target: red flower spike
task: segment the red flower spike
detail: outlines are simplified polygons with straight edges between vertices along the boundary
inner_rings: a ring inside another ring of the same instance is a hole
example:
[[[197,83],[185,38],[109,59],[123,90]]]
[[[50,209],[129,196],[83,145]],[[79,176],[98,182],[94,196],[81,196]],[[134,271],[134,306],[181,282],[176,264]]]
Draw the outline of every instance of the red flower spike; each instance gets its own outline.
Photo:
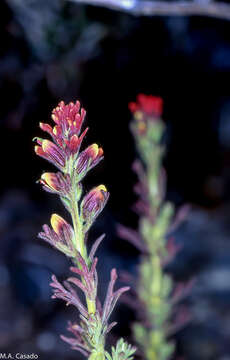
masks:
[[[78,101],[77,100],[75,104],[71,102],[67,106],[62,100],[57,107],[53,110],[52,115],[52,119],[54,120],[57,125],[61,126],[63,131],[68,130],[75,133],[75,134],[79,135],[81,128],[83,122],[86,114],[86,112],[83,108],[79,114],[80,108],[80,102]]]
[[[56,125],[52,128],[49,124],[40,123],[40,128],[51,136],[54,143],[48,140],[37,139],[38,145],[40,145],[42,149],[36,148],[35,150],[38,155],[43,157],[51,162],[61,170],[64,170],[65,165],[71,155],[77,155],[83,139],[88,129],[87,129],[80,135],[81,128],[85,117],[86,113],[84,109],[80,109],[80,102],[72,103],[66,105],[62,100],[52,113],[52,118]]]
[[[163,108],[163,102],[162,98],[149,95],[140,94],[137,96],[137,100],[136,102],[132,102],[129,104],[129,108],[132,113],[135,113],[139,111],[144,113],[148,115],[152,115],[158,117],[162,116]]]

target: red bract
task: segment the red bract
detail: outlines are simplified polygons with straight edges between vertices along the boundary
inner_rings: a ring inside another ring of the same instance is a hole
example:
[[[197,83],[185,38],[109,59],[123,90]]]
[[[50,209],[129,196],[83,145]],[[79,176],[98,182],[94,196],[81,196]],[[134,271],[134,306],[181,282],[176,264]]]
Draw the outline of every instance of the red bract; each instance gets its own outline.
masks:
[[[80,102],[78,101],[77,100],[75,104],[72,102],[67,105],[62,101],[58,104],[58,106],[53,110],[52,114],[52,118],[55,122],[57,125],[57,131],[63,131],[61,132],[69,131],[73,134],[70,135],[75,135],[75,134],[79,135],[81,128],[83,122],[86,114],[86,111],[82,108],[80,111]]]
[[[132,113],[139,111],[143,112],[149,115],[153,115],[157,117],[161,117],[163,110],[163,102],[162,98],[150,95],[139,94],[137,97],[137,101],[129,103],[129,108]]]

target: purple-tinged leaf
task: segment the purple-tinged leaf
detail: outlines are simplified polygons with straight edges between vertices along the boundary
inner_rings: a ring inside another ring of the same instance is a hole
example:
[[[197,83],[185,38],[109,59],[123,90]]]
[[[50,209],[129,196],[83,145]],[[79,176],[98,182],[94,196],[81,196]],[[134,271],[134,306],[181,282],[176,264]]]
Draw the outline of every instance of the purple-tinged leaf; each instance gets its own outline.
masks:
[[[115,284],[117,277],[116,269],[112,269],[111,272],[111,279],[109,283],[107,292],[105,301],[103,307],[103,311],[102,322],[105,323],[106,323],[107,319],[107,314],[109,311],[112,300],[114,284]]]
[[[186,306],[181,306],[177,311],[176,317],[172,323],[172,325],[168,328],[167,332],[167,336],[172,336],[183,328],[188,325],[192,318],[192,316],[190,312]]]
[[[131,229],[119,224],[117,227],[118,235],[125,240],[126,240],[136,247],[139,250],[143,253],[147,253],[147,249],[145,245],[137,231]]]
[[[91,264],[90,274],[93,278],[94,275],[96,270],[96,266],[98,261],[98,258],[95,258],[93,261],[92,266]]]
[[[190,210],[190,206],[187,204],[185,205],[180,207],[180,209],[178,210],[173,222],[170,227],[168,233],[171,233],[176,230],[179,225],[186,220],[187,217]]]
[[[101,318],[102,314],[102,306],[101,302],[98,298],[97,296],[96,301],[96,308]]]
[[[111,274],[111,279],[108,288],[105,301],[103,306],[102,323],[105,324],[106,324],[115,306],[117,301],[122,294],[123,293],[129,290],[129,287],[125,287],[121,288],[115,292],[113,292],[114,286],[117,279],[117,274],[116,269],[112,269]]]
[[[83,355],[87,357],[89,356],[89,352],[86,347],[85,349],[85,347],[83,343],[82,345],[81,343],[77,341],[78,340],[74,338],[70,338],[63,335],[60,335],[61,339],[71,345],[72,349],[77,350],[83,354]]]
[[[196,279],[193,278],[186,283],[180,283],[175,286],[177,287],[175,287],[171,297],[171,303],[175,305],[185,299],[190,294],[191,290],[193,287],[196,280]]]
[[[68,325],[67,330],[73,333],[77,338],[81,338],[81,335],[85,332],[84,329],[77,324],[75,323],[73,323],[75,324],[71,323],[71,321],[68,321]]]
[[[76,267],[71,267],[70,270],[75,273],[79,275],[84,279],[84,283],[80,280],[77,278],[72,277],[67,280],[71,282],[72,282],[82,290],[88,298],[93,299],[91,300],[95,299],[97,290],[97,275],[96,270],[97,258],[95,258],[92,264],[90,270],[89,268],[82,256],[78,253],[77,258],[81,268],[80,270]]]
[[[82,282],[78,279],[75,277],[71,277],[67,279],[67,280],[75,285],[81,289],[86,295],[86,296],[90,295],[88,293],[88,290],[86,286],[82,284]]]
[[[170,263],[174,258],[179,251],[181,250],[182,246],[181,244],[177,244],[175,243],[175,239],[172,237],[170,237],[167,242],[166,245],[166,249],[168,253],[165,257],[162,258],[162,265],[163,267]]]
[[[94,243],[91,249],[89,256],[90,259],[92,260],[100,244],[104,238],[105,236],[105,234],[102,234]]]
[[[114,309],[115,306],[120,296],[125,292],[129,291],[130,289],[130,287],[125,287],[121,288],[114,293],[112,299],[111,303],[106,316],[106,320],[107,322],[109,318]]]
[[[67,302],[67,305],[71,304],[78,308],[79,312],[84,316],[87,317],[88,315],[88,313],[86,309],[82,303],[81,302],[75,291],[71,288],[72,289],[68,288],[70,291],[67,291],[58,281],[55,276],[54,274],[52,277],[53,282],[50,283],[50,286],[53,287],[54,294],[53,294],[52,298],[58,298],[63,300]]]
[[[113,327],[117,325],[117,322],[113,322],[109,324],[106,330],[106,334],[108,334],[111,330]]]

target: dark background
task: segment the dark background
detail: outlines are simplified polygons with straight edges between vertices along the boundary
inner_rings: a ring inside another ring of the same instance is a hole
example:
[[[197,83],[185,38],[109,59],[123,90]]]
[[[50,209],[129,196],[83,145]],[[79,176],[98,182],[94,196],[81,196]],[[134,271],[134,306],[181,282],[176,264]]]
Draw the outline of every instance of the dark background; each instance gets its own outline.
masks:
[[[85,144],[96,142],[104,147],[105,159],[85,180],[85,190],[104,182],[112,194],[108,205],[91,232],[90,241],[103,232],[107,235],[99,251],[99,265],[100,293],[103,298],[112,266],[136,274],[139,254],[132,246],[118,238],[115,225],[120,222],[136,229],[138,217],[130,211],[135,199],[132,189],[136,179],[130,167],[136,156],[133,140],[129,130],[130,114],[127,106],[140,92],[164,97],[164,118],[167,125],[165,166],[168,174],[168,198],[178,206],[188,202],[192,205],[187,221],[175,232],[176,240],[185,246],[169,269],[176,280],[187,280],[195,276],[196,283],[186,303],[192,314],[192,322],[174,336],[177,341],[177,357],[188,359],[230,359],[230,99],[230,95],[220,95],[230,83],[230,22],[202,17],[137,17],[90,6],[84,7],[62,0],[1,0],[0,7],[0,163],[1,168],[0,187],[0,352],[38,354],[40,359],[81,359],[80,355],[59,339],[58,335],[65,332],[67,319],[78,319],[73,308],[66,308],[62,302],[50,299],[49,281],[53,272],[61,279],[68,275],[68,261],[60,254],[37,239],[37,234],[53,212],[67,216],[56,198],[42,191],[36,181],[44,170],[51,170],[52,166],[34,155],[32,138],[42,134],[38,127],[40,121],[49,121],[52,108],[61,100],[68,101],[79,99],[87,110],[87,124],[90,128]],[[111,344],[121,335],[132,341],[130,328],[136,314],[121,302],[114,314],[119,323],[108,340]]]

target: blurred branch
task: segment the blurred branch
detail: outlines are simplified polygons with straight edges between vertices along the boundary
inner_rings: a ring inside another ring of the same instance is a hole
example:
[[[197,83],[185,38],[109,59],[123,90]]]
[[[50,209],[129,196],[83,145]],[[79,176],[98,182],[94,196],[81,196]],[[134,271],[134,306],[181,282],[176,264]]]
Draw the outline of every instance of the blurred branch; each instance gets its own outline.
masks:
[[[230,4],[225,3],[206,0],[184,1],[173,2],[167,1],[152,1],[148,0],[144,1],[130,0],[70,0],[70,1],[81,4],[85,4],[104,7],[109,9],[126,12],[133,15],[138,16],[158,16],[162,15],[167,16],[205,16],[230,20]]]

